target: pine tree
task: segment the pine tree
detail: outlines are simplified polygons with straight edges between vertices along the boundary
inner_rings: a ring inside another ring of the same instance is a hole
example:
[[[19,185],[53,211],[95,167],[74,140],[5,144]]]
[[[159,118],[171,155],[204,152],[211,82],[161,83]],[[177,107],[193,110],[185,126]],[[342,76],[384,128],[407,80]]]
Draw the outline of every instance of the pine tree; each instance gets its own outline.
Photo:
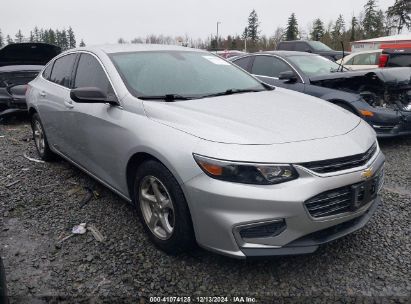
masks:
[[[0,48],[4,46],[4,39],[1,29],[0,30]]]
[[[48,43],[55,45],[57,43],[56,36],[56,32],[55,34],[54,30],[50,29],[48,31]]]
[[[378,22],[378,13],[376,9],[377,5],[377,0],[368,0],[364,7],[365,10],[364,17],[362,24],[365,38],[374,38],[378,36],[377,30]]]
[[[10,35],[7,35],[6,40],[7,44],[13,44],[14,42],[12,38],[11,39]]]
[[[34,42],[34,36],[33,31],[30,31],[30,36],[29,40],[30,42]]]
[[[250,14],[248,19],[247,36],[247,37],[251,39],[252,43],[255,44],[258,42],[259,38],[260,31],[259,28],[260,22],[259,24],[258,16],[255,10],[253,10]]]
[[[387,15],[389,18],[393,18],[394,23],[397,23],[396,30],[397,28],[397,33],[400,34],[405,26],[409,31],[411,28],[411,4],[410,0],[396,0],[393,6],[392,6],[388,8]]]
[[[81,47],[85,47],[86,45],[84,41],[83,40],[82,38],[79,45]]]
[[[68,37],[67,33],[65,29],[63,29],[60,33],[61,37],[60,38],[61,42],[61,46],[63,50],[67,50],[69,48]]]
[[[358,21],[356,17],[354,15],[351,20],[350,38],[350,42],[358,40],[357,39],[357,33]]]
[[[20,29],[19,30],[16,34],[15,36],[16,38],[16,42],[18,43],[22,43],[24,38],[24,37]]]
[[[341,38],[345,31],[345,22],[343,16],[340,14],[333,28],[332,35],[333,39],[338,42]]]
[[[286,30],[286,40],[288,41],[293,40],[297,40],[298,38],[299,31],[298,30],[298,23],[296,17],[294,13],[292,13],[288,20],[288,24]]]
[[[76,42],[75,35],[73,30],[70,26],[67,32],[68,47],[69,49],[77,47],[76,46]]]
[[[324,33],[325,31],[323,22],[318,18],[313,22],[313,26],[312,30],[310,34],[312,40],[319,41],[321,40],[324,35]]]
[[[41,41],[40,32],[37,26],[36,25],[33,32],[34,36],[34,42],[39,42]]]

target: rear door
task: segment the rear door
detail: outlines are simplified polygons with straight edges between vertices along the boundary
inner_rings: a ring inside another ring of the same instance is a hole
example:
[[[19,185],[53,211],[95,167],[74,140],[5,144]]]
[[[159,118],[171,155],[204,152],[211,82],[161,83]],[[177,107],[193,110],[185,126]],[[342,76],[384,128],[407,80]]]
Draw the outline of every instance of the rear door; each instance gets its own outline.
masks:
[[[298,75],[292,67],[285,61],[278,57],[266,55],[257,55],[252,64],[251,73],[257,77],[262,81],[270,85],[282,87],[293,90],[303,92],[304,90],[304,85],[302,81]],[[286,80],[280,80],[279,77],[281,73],[290,71],[293,72],[298,78],[297,82],[290,82]]]
[[[68,156],[72,153],[73,149],[70,143],[71,139],[70,131],[75,125],[72,114],[73,105],[70,98],[70,90],[72,83],[72,75],[73,69],[76,59],[77,54],[68,54],[57,59],[47,67],[42,76],[42,81],[36,82],[36,84],[39,112],[50,144],[57,150]]]

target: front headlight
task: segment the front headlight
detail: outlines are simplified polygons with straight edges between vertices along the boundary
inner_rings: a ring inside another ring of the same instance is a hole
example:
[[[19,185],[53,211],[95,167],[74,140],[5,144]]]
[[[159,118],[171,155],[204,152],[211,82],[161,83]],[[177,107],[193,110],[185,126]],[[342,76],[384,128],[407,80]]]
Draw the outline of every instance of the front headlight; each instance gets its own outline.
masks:
[[[286,164],[270,164],[248,163],[236,162],[216,159],[194,154],[193,155],[195,160],[202,170],[209,176],[216,179],[232,182],[248,184],[267,185],[277,184],[293,180],[299,177],[293,166]]]

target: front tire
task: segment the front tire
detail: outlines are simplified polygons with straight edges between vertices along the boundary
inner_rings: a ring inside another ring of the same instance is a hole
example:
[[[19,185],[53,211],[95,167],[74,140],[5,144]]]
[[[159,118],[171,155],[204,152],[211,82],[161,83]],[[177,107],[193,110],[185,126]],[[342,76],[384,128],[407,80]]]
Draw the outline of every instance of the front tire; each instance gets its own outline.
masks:
[[[51,150],[48,143],[44,129],[39,116],[36,112],[32,117],[31,123],[33,135],[37,152],[41,159],[45,161],[49,161],[53,159],[54,158],[54,154]]]
[[[143,223],[143,225],[151,240],[158,248],[169,254],[174,255],[190,250],[195,242],[190,212],[182,190],[177,181],[166,167],[157,161],[151,160],[145,162],[137,169],[134,186],[135,202],[137,206],[137,211]]]

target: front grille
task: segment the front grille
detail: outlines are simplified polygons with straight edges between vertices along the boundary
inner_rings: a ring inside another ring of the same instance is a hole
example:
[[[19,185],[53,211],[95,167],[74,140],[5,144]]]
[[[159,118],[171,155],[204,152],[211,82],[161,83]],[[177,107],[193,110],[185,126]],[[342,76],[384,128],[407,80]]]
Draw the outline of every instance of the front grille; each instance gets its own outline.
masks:
[[[349,211],[351,205],[352,197],[352,193],[351,186],[348,186],[325,192],[310,199],[305,202],[305,205],[311,216],[315,218],[334,215],[342,213]]]
[[[284,220],[283,220],[275,222],[269,223],[268,223],[255,226],[248,228],[244,228],[240,230],[240,236],[243,238],[248,238],[246,239],[255,238],[262,238],[273,237],[278,235],[286,229],[286,224]]]
[[[298,164],[304,167],[317,173],[328,173],[360,167],[364,165],[373,157],[377,150],[377,144],[375,143],[364,153],[351,156],[333,159],[321,161],[317,161]]]
[[[315,218],[320,218],[355,211],[368,203],[375,198],[377,194],[381,189],[383,184],[384,172],[382,169],[371,181],[347,186],[324,192],[306,201],[304,204],[311,216]]]

